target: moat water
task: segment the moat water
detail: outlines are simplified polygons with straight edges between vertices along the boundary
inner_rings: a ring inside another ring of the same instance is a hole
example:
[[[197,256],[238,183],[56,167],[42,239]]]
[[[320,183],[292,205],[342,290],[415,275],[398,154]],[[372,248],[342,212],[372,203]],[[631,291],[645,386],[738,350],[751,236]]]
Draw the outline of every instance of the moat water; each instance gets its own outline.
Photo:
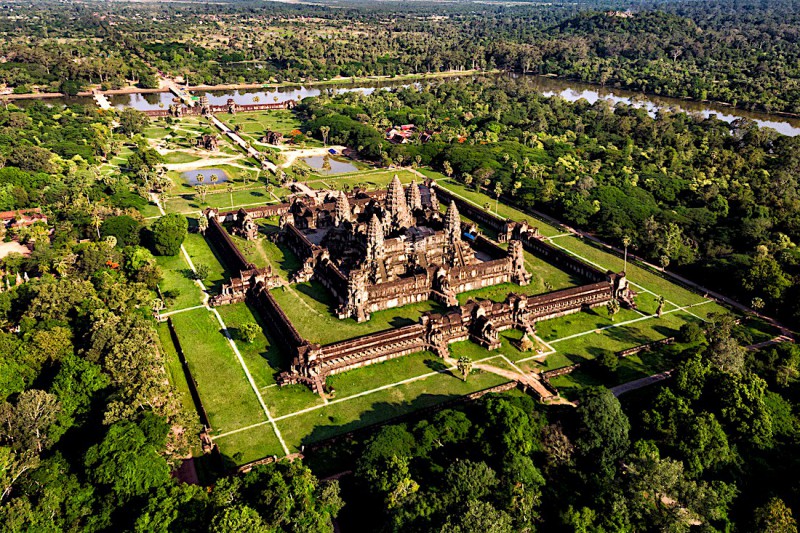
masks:
[[[536,90],[546,96],[558,96],[571,102],[583,99],[591,103],[603,99],[612,104],[620,103],[643,108],[653,117],[660,110],[671,110],[706,117],[712,116],[729,123],[741,118],[751,119],[762,127],[768,127],[788,136],[800,136],[800,118],[791,118],[773,114],[736,109],[725,105],[651,95],[556,78],[528,75],[524,76],[514,75],[521,83],[529,84]],[[222,105],[231,97],[238,104],[267,103],[278,103],[290,100],[300,101],[304,98],[336,93],[357,91],[368,94],[381,89],[411,86],[408,81],[383,81],[366,84],[351,84],[303,87],[304,86],[241,90],[194,92],[198,96],[205,94],[213,105]],[[121,108],[129,106],[139,110],[166,109],[173,101],[174,95],[167,93],[139,93],[119,95],[109,95],[110,102],[116,107]],[[92,98],[45,98],[46,103],[57,105],[72,103],[91,104]],[[35,100],[18,100],[15,104],[24,106]],[[418,86],[428,82],[424,80],[413,84]],[[440,80],[431,80],[434,84]]]

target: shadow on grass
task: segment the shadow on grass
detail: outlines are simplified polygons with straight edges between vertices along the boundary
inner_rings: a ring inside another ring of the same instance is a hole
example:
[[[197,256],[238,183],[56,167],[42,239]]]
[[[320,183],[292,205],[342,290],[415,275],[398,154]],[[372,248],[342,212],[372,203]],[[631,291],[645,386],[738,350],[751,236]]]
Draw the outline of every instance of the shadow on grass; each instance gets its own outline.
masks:
[[[291,361],[290,354],[286,354],[278,348],[271,334],[264,318],[256,307],[247,302],[246,305],[251,312],[257,323],[261,328],[267,340],[268,344],[266,351],[259,352],[260,357],[264,359],[273,371],[273,378],[277,378],[278,374],[284,370],[288,370]]]
[[[372,405],[370,409],[362,413],[358,419],[348,422],[340,422],[338,417],[334,415],[326,417],[324,425],[317,425],[314,430],[301,440],[302,445],[318,444],[328,439],[348,434],[371,434],[380,426],[392,423],[398,423],[427,416],[432,412],[458,401],[462,396],[455,394],[438,395],[434,394],[424,394],[409,402],[392,403],[386,402],[380,402]]]
[[[326,289],[319,283],[315,281],[296,284],[294,287],[297,291],[311,298],[317,302],[326,306],[330,309],[334,308],[336,304]]]
[[[424,361],[425,365],[433,371],[440,372],[445,371],[448,367],[443,362],[442,360],[437,358],[438,359],[427,359]],[[456,376],[451,372],[450,372],[451,375]]]

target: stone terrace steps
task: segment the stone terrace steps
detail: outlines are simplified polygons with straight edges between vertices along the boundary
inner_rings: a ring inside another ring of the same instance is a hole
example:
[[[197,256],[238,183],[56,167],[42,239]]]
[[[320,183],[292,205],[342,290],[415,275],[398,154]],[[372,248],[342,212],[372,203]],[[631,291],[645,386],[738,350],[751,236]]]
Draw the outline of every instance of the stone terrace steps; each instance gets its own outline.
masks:
[[[384,355],[389,355],[416,347],[420,349],[424,348],[421,326],[412,326],[369,336],[365,339],[355,339],[328,346],[322,349],[327,354],[323,365],[327,371],[344,367]]]

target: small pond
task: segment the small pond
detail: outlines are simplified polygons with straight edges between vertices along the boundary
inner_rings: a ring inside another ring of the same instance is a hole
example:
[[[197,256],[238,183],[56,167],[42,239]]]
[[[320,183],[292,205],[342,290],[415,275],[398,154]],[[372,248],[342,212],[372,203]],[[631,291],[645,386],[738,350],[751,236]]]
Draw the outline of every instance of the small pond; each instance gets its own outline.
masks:
[[[181,176],[187,183],[194,186],[202,182],[198,180],[198,176],[203,175],[202,183],[208,185],[212,184],[211,176],[216,175],[218,179],[213,183],[222,183],[228,181],[228,175],[224,170],[217,168],[204,168],[182,172]]]
[[[356,171],[359,169],[353,163],[343,159],[335,158],[329,155],[312,156],[301,158],[302,161],[319,173],[329,175]]]

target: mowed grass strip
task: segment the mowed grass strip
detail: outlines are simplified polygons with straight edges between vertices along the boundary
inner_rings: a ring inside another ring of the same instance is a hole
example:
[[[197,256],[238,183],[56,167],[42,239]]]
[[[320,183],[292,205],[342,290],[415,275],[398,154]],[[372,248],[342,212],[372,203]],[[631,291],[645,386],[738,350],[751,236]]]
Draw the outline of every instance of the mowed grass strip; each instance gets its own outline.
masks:
[[[436,302],[426,301],[373,313],[369,321],[359,323],[352,319],[339,320],[334,314],[336,303],[325,288],[316,281],[273,289],[272,294],[302,336],[312,342],[327,344],[415,323],[424,311],[442,311]]]
[[[263,388],[275,383],[275,377],[281,371],[282,356],[277,347],[273,345],[264,333],[263,326],[260,320],[251,310],[245,302],[216,307],[229,330],[258,388]],[[251,344],[241,339],[240,328],[247,323],[257,323],[262,329]]]
[[[229,277],[229,273],[220,259],[215,250],[213,250],[204,236],[198,233],[189,233],[184,242],[184,246],[195,267],[199,264],[203,264],[209,267],[209,275],[203,282],[207,288],[219,289],[223,281],[227,281]]]
[[[520,340],[523,334],[520,330],[512,329],[500,332],[500,337],[501,345],[498,349],[490,351],[471,341],[465,341],[454,343],[449,346],[452,358],[457,359],[464,356],[468,357],[474,362],[489,358],[493,358],[487,364],[513,371],[517,371],[514,367],[510,365],[501,358],[496,356],[505,356],[512,364],[521,359],[528,358],[537,354],[535,347],[533,351],[522,352],[518,349],[515,343]],[[536,343],[536,339],[531,339],[532,342]],[[545,351],[546,347],[540,346]]]
[[[395,171],[378,172],[350,173],[346,175],[323,175],[316,179],[312,179],[308,183],[309,186],[316,189],[324,189],[332,187],[341,188],[345,185],[351,188],[361,184],[366,185],[367,190],[373,190],[385,188],[390,184],[396,174],[403,185],[407,185],[413,181],[420,183],[422,179],[409,171],[399,169]]]
[[[481,371],[475,371],[466,382],[448,373],[436,373],[430,376],[361,396],[334,401],[319,408],[278,421],[277,425],[291,451],[299,451],[301,446],[328,438],[373,424],[382,422],[407,413],[457,399],[461,396],[504,383],[506,379],[497,375]]]
[[[165,366],[169,381],[176,391],[182,407],[186,413],[191,416],[192,421],[199,423],[200,419],[195,407],[185,373],[169,331],[169,327],[167,323],[163,322],[157,325],[157,331],[165,359]],[[193,451],[201,453],[199,442]]]
[[[699,321],[685,312],[677,312],[665,314],[660,318],[654,317],[645,317],[635,322],[603,330],[589,330],[583,335],[559,342],[550,342],[556,353],[548,355],[543,362],[527,361],[522,368],[527,369],[550,370],[593,359],[609,351],[616,352],[667,337],[675,336],[682,324]]]
[[[605,306],[600,306],[587,311],[583,311],[536,323],[537,335],[546,342],[551,342],[555,340],[617,324],[631,320],[642,318],[642,315],[631,310],[622,309],[611,319]]]
[[[171,317],[179,340],[187,360],[190,371],[196,382],[201,400],[216,434],[223,433],[263,421],[266,417],[247,379],[244,371],[222,331],[219,323],[208,309],[198,309],[177,314]]]
[[[241,206],[253,206],[276,202],[275,198],[266,194],[265,189],[251,184],[246,190],[235,190],[231,195],[223,189],[218,191],[208,193],[204,204],[200,204],[200,199],[194,191],[183,191],[168,198],[165,203],[165,211],[172,213],[185,213],[200,212],[209,207],[220,209],[224,211],[235,209]],[[281,191],[275,190],[276,194]]]
[[[679,286],[667,279],[638,266],[628,260],[627,269],[627,276],[629,281],[659,295],[663,295],[667,299],[681,307],[702,302],[706,299],[701,295]],[[602,268],[619,272],[624,269],[624,260],[574,236],[569,236],[552,240],[553,245],[569,251],[582,258],[598,265]],[[638,290],[636,286],[632,289]]]
[[[219,447],[222,454],[238,466],[243,464],[274,455],[280,457],[284,455],[283,449],[271,424],[265,424],[216,439],[214,441]]]
[[[620,359],[616,372],[610,374],[595,366],[582,367],[570,374],[556,377],[550,383],[559,390],[559,394],[569,399],[575,399],[579,390],[586,387],[602,385],[609,388],[673,368],[677,363],[670,350],[658,350],[649,352],[642,352]]]
[[[285,244],[272,242],[267,236],[278,232],[277,220],[273,226],[272,220],[259,219],[258,224],[261,235],[257,241],[249,241],[238,236],[232,235],[233,240],[248,260],[261,268],[271,266],[275,274],[288,282],[290,274],[302,268],[302,264],[294,253]]]
[[[155,259],[162,272],[163,278],[159,285],[162,293],[170,291],[177,291],[178,295],[171,301],[167,303],[167,311],[177,310],[196,306],[202,304],[203,298],[202,291],[196,283],[188,277],[191,270],[183,257],[182,252],[175,256],[160,256]]]
[[[445,176],[437,172],[426,169],[421,169],[421,173],[429,177],[436,179],[439,187],[450,191],[468,200],[479,207],[483,207],[487,202],[490,206],[490,209],[494,214],[495,206],[497,206],[497,215],[504,218],[509,218],[517,221],[528,220],[532,226],[537,227],[542,235],[548,237],[558,235],[565,232],[565,230],[555,227],[528,214],[508,206],[501,202],[496,202],[496,199],[487,195],[472,189],[468,189],[459,183],[452,180],[448,180]]]

